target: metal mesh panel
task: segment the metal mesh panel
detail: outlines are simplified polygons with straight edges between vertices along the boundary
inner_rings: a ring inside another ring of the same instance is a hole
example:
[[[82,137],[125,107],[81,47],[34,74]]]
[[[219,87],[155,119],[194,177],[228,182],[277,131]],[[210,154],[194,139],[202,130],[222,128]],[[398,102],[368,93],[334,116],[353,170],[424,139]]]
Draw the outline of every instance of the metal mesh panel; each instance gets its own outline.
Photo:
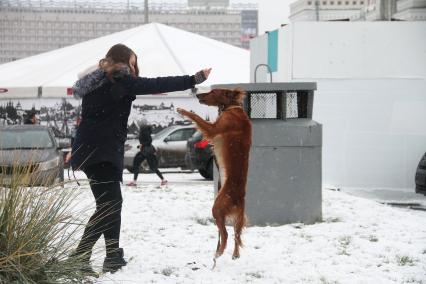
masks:
[[[277,93],[252,93],[250,99],[250,111],[251,109],[250,118],[263,118],[265,119],[270,118],[277,118]]]
[[[259,119],[281,119],[306,118],[308,117],[308,93],[303,91],[286,91],[280,92],[254,92],[248,94],[248,98],[245,102],[245,109],[248,111],[250,118]]]
[[[287,97],[286,103],[287,101],[286,110],[286,118],[298,118],[298,103],[297,96],[298,96],[297,92],[287,92],[286,99]]]

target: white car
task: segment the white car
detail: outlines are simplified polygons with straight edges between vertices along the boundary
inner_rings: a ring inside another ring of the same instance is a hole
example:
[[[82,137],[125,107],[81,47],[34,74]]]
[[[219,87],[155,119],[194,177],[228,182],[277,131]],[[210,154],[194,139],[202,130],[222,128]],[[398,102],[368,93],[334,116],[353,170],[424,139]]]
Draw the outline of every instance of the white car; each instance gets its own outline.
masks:
[[[189,125],[177,125],[168,127],[153,135],[153,139],[152,144],[155,148],[159,163],[159,168],[181,167],[186,169],[185,157],[187,146],[187,141],[193,134],[196,130],[195,125],[191,124]],[[138,139],[130,139],[126,141],[124,157],[124,168],[130,172],[134,172],[133,165],[134,156],[139,152],[139,143]],[[145,160],[138,171],[148,171],[149,169],[147,162]]]

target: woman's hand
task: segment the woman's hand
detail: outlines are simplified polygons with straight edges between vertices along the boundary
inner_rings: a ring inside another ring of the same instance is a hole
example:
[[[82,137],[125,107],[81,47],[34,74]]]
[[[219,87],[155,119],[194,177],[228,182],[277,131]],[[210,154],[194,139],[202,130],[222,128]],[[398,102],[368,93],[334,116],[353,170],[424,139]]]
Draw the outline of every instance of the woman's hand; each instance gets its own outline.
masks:
[[[210,73],[212,69],[213,68],[206,68],[208,69],[203,69],[202,72],[203,72],[206,79],[208,79]]]
[[[212,68],[206,68],[208,69],[204,69],[198,72],[194,75],[195,81],[196,84],[200,84],[204,82],[208,78]]]

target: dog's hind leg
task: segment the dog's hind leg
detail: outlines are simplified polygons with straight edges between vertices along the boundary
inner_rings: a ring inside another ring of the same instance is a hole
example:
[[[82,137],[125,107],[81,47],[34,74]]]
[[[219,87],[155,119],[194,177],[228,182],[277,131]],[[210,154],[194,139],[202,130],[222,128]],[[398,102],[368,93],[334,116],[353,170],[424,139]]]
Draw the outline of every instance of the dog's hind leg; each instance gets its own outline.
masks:
[[[244,206],[241,208],[239,208],[237,213],[235,217],[234,228],[234,236],[235,244],[232,259],[236,259],[240,257],[239,248],[243,246],[241,238],[241,234],[244,226],[245,226],[245,221]]]
[[[226,247],[227,243],[228,234],[225,225],[225,216],[222,215],[218,216],[215,213],[216,217],[215,218],[217,227],[218,227],[220,237],[219,238],[219,245],[217,249],[215,254],[215,258],[216,258],[220,257],[223,253]]]
[[[218,183],[218,195],[222,187],[220,175],[220,170],[219,165],[217,160],[216,155],[213,155],[214,161],[217,168],[219,174]],[[216,255],[219,250],[220,246],[220,242],[221,238],[220,230],[218,230],[218,240],[216,249],[215,258],[213,259],[214,263],[212,269],[214,269],[216,265]]]
[[[212,210],[213,216],[215,220],[219,231],[220,239],[219,245],[216,251],[215,255],[215,259],[221,256],[226,248],[228,235],[225,225],[226,218],[228,207],[229,209],[228,201],[224,198],[220,198],[224,195],[219,195],[215,202],[215,203]]]
[[[219,249],[220,245],[220,232],[218,229],[218,240],[216,250],[215,256],[213,260],[214,264],[213,263],[212,271],[216,266],[216,254]]]

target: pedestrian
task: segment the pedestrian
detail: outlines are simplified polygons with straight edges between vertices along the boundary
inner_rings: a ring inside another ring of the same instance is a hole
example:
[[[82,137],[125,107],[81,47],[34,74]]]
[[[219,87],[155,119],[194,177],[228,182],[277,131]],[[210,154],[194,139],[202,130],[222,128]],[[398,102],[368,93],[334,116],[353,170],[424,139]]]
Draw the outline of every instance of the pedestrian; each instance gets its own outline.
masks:
[[[34,111],[29,111],[27,114],[25,121],[24,119],[24,124],[29,125],[33,125],[38,124],[38,120],[36,114],[36,112]]]
[[[146,159],[151,170],[156,173],[161,180],[160,186],[165,186],[168,182],[164,178],[162,174],[158,168],[158,161],[155,148],[152,144],[152,136],[151,138],[152,131],[152,127],[149,125],[142,125],[140,128],[139,137],[140,147],[139,145],[140,150],[135,156],[133,163],[133,169],[134,177],[133,181],[129,182],[126,186],[137,186],[137,180],[140,166],[145,159]]]
[[[120,184],[122,180],[124,153],[124,144],[127,134],[127,125],[132,103],[138,95],[144,95],[169,92],[189,89],[202,82],[208,78],[211,69],[205,69],[191,76],[184,76],[149,78],[140,78],[136,54],[129,48],[121,43],[111,47],[104,58],[100,60],[97,69],[79,79],[73,87],[73,96],[82,98],[82,119],[77,131],[72,148],[71,164],[73,169],[81,169],[88,177],[91,190],[96,200],[96,209],[86,226],[81,240],[72,257],[79,259],[86,268],[88,273],[93,272],[89,263],[93,247],[99,238],[103,235],[105,239],[106,255],[103,265],[103,272],[115,272],[127,263],[123,256],[123,250],[119,245],[121,221],[122,198]]]

